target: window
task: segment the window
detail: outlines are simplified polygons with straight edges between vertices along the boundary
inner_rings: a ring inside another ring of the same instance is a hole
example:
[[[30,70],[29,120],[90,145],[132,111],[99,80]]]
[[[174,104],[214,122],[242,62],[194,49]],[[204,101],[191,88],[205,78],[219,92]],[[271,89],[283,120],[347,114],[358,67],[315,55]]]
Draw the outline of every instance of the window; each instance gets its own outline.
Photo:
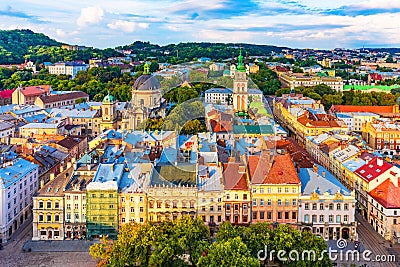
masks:
[[[228,193],[226,196],[227,201],[228,200],[230,199],[230,195]]]
[[[334,205],[333,204],[329,204],[329,210],[333,210],[334,209]]]
[[[46,203],[46,207],[47,209],[51,209],[51,201],[47,201]]]
[[[46,221],[49,222],[51,222],[51,214],[48,214],[46,217]]]
[[[281,206],[282,204],[282,200],[280,199],[278,199],[278,206]]]
[[[141,213],[144,212],[144,208],[142,207],[140,207],[140,211]]]
[[[122,223],[125,223],[125,218],[122,218]]]
[[[309,216],[310,215],[306,214],[304,216],[304,221],[305,223],[309,223]]]
[[[264,218],[264,213],[265,215],[264,211],[260,211],[260,220],[263,220]]]
[[[214,211],[214,206],[210,206],[210,211]]]
[[[60,221],[60,218],[58,214],[56,214],[55,217],[55,219],[53,219],[57,222]]]
[[[134,207],[131,207],[130,210],[131,213],[134,213]]]
[[[305,210],[309,210],[309,203],[305,203]]]
[[[312,222],[315,223],[317,222],[317,215],[312,215]]]
[[[289,206],[289,199],[286,199],[285,202],[285,206]]]
[[[285,212],[285,219],[288,220],[289,218],[289,212]]]
[[[238,200],[239,199],[238,194],[235,194],[235,200]]]
[[[217,208],[218,211],[221,211],[222,210],[222,206],[220,205],[218,205]]]
[[[292,199],[292,206],[296,206],[297,204],[297,200],[296,199]]]
[[[140,223],[143,223],[144,221],[143,217],[140,217],[139,220]]]
[[[143,202],[143,196],[140,196],[139,199],[140,202]]]
[[[337,205],[337,210],[341,210],[341,204],[339,202]]]
[[[71,196],[70,198],[70,195],[67,195],[66,199],[69,200],[70,200]]]
[[[39,209],[43,209],[43,205],[44,205],[43,201],[39,201]]]
[[[121,202],[125,202],[125,197],[121,197]],[[123,219],[124,219],[124,218],[123,217]]]
[[[324,210],[324,204],[322,202],[319,206],[320,211],[321,210]]]
[[[247,200],[247,194],[243,194],[243,200]]]
[[[253,206],[257,206],[257,199],[253,199]]]
[[[125,207],[122,207],[121,210],[122,213],[126,212],[125,211]]]
[[[324,222],[324,215],[320,215],[319,218],[319,222],[322,223]]]
[[[314,203],[312,205],[312,210],[317,210],[317,205],[318,204]]]
[[[39,222],[43,222],[44,219],[43,214],[39,214],[38,220]]]
[[[296,219],[297,217],[297,213],[296,212],[292,212],[292,219]]]
[[[269,206],[273,205],[272,204],[272,200],[270,199],[268,199],[267,204]]]
[[[74,200],[78,200],[78,196],[76,196],[78,195],[74,196]]]
[[[253,212],[252,215],[252,219],[255,220],[257,219],[257,212]]]
[[[57,200],[54,204],[54,208],[57,209],[59,209],[59,203]]]
[[[348,215],[344,215],[344,222],[348,222]]]
[[[281,193],[282,192],[282,188],[280,187],[278,187],[278,193]]]
[[[70,210],[71,208],[71,204],[67,204],[67,210]]]
[[[329,223],[333,223],[333,215],[329,215]]]
[[[76,211],[79,207],[79,204],[75,203],[77,204],[74,204],[74,208]],[[110,207],[111,209],[113,205],[110,205]]]
[[[262,199],[260,199],[260,206],[264,206],[264,200]]]
[[[341,221],[341,215],[336,215],[336,223],[340,223]]]

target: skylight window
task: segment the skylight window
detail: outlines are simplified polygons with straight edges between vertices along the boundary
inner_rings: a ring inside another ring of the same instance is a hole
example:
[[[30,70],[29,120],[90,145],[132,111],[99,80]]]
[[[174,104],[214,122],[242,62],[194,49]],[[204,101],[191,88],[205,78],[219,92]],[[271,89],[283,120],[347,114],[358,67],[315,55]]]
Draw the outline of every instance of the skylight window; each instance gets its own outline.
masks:
[[[368,166],[371,168],[375,167],[371,164]]]
[[[360,173],[363,173],[361,174],[365,173],[365,170],[361,170]]]
[[[379,169],[377,169],[376,172],[378,172],[378,173],[382,171]]]
[[[369,174],[368,173],[367,178],[372,178],[372,176],[373,175]]]

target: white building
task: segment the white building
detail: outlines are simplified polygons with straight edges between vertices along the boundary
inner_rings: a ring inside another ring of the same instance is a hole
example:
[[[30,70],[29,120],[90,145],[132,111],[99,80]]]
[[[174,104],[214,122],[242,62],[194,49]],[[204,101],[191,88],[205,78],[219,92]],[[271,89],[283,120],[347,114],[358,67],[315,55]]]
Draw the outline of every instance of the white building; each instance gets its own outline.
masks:
[[[61,74],[66,75],[70,75],[73,79],[79,71],[84,71],[88,69],[89,65],[76,62],[57,62],[47,67],[48,69],[50,74],[60,75]]]
[[[342,113],[336,113],[337,118],[339,118],[343,120],[348,126],[350,131],[354,131],[361,132],[362,130],[362,125],[367,122],[371,122],[381,117],[377,114],[369,112],[344,112]]]
[[[319,235],[326,240],[347,239],[357,240],[355,213],[355,204],[356,202],[354,192],[351,192],[343,185],[330,173],[326,169],[316,164],[313,168],[301,168],[299,171],[299,177],[301,181],[301,195],[299,199],[299,211],[298,222],[300,230],[310,230],[315,234]]]
[[[10,163],[0,169],[0,244],[5,243],[16,230],[27,220],[31,213],[30,211],[32,202],[32,196],[38,189],[39,184],[38,181],[38,172],[39,166],[24,159],[18,159]]]
[[[7,143],[8,143],[9,138],[14,137],[15,129],[15,125],[9,122],[0,122],[0,142]]]

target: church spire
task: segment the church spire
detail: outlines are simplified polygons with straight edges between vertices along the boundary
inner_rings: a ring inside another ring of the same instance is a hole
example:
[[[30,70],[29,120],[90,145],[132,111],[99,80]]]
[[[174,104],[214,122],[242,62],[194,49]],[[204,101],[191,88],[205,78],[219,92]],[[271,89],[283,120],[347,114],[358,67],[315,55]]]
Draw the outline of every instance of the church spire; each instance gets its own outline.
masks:
[[[242,72],[245,71],[246,71],[246,69],[243,64],[242,48],[240,46],[240,52],[238,57],[238,61],[237,70]]]

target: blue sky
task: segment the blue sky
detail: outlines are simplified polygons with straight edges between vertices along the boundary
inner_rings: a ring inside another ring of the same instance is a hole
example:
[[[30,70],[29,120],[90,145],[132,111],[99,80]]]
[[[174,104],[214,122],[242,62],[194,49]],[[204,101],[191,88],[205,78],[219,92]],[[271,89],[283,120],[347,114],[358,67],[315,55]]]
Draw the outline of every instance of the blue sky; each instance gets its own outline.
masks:
[[[34,31],[44,33],[57,40],[72,44],[79,44],[103,48],[127,44],[140,40],[161,44],[176,43],[189,41],[200,42],[199,41],[268,44],[298,48],[311,48],[328,49],[338,47],[358,48],[363,46],[370,47],[382,46],[389,47],[399,47],[400,41],[399,27],[400,23],[400,1],[390,0],[323,0],[255,0],[251,1],[211,0],[100,0],[67,1],[63,0],[14,0],[0,3],[0,29],[23,29],[28,28]]]

